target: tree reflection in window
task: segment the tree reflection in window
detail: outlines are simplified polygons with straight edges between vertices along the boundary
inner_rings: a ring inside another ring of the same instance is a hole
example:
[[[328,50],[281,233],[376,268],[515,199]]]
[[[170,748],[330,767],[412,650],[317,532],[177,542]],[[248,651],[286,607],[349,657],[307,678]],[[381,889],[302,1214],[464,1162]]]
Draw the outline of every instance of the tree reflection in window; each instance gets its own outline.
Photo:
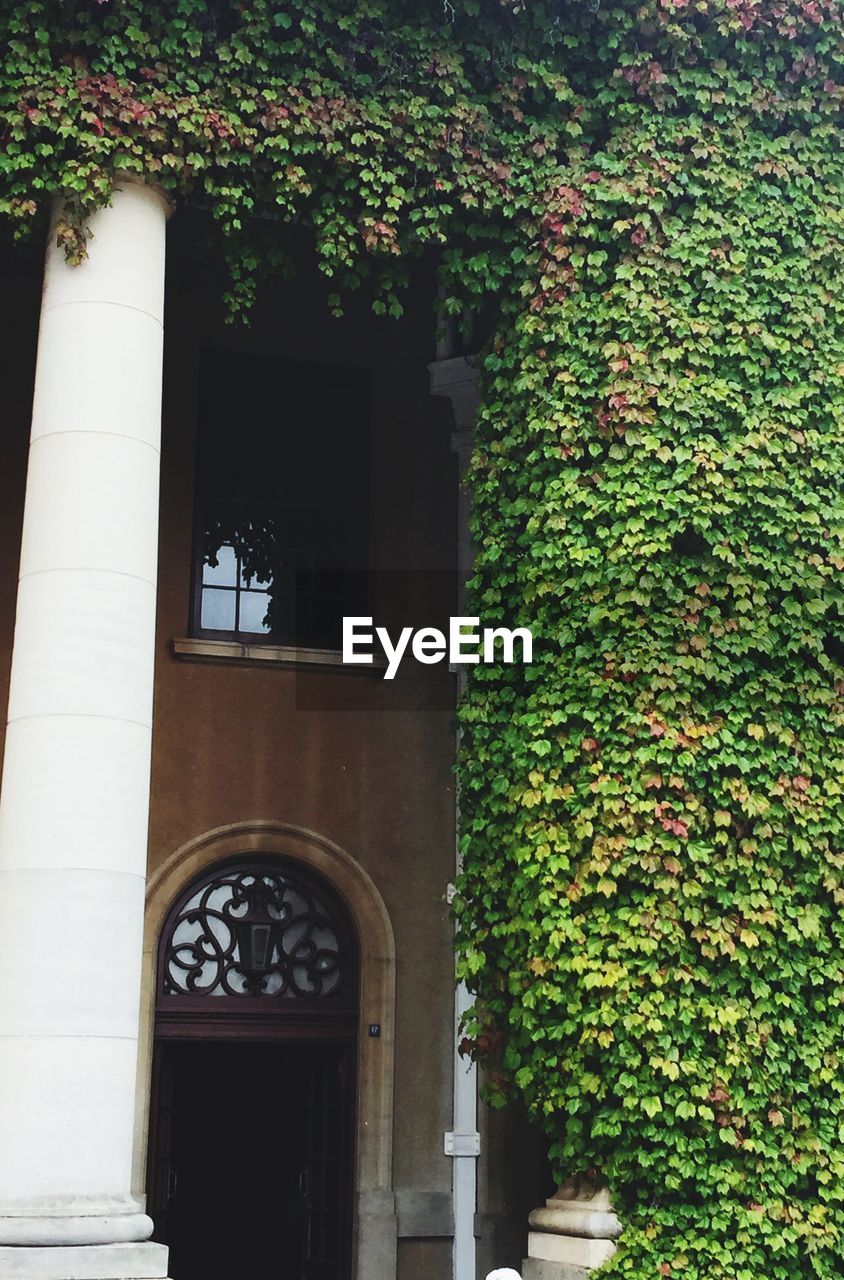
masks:
[[[272,360],[216,353],[203,364],[197,468],[197,544],[193,625],[196,634],[329,648],[339,648],[343,615],[367,613],[369,545],[368,510],[369,437],[367,384],[360,375],[343,370],[292,365]]]
[[[275,558],[278,543],[276,522],[271,516],[262,521],[245,516],[241,518],[214,518],[210,510],[206,515],[202,561],[200,626],[204,630],[266,635],[272,632],[272,590],[277,574]]]

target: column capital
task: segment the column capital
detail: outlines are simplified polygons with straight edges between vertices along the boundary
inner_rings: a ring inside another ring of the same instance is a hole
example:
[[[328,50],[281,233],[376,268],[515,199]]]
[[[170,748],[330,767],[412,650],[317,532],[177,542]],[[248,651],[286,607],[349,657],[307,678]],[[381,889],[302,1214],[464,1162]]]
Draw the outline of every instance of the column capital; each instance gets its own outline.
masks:
[[[152,177],[120,170],[114,176],[114,191],[125,189],[137,192],[139,190],[162,206],[167,219],[175,212],[176,204],[172,196]]]
[[[79,312],[76,326],[84,335],[99,318],[107,319],[105,341],[111,331],[115,308],[123,307],[153,321],[159,328],[163,325],[165,229],[169,206],[162,190],[140,181],[117,182],[109,204],[93,211],[84,221],[88,255],[76,264],[66,259],[64,245],[54,232],[63,215],[64,203],[61,194],[55,197],[46,257],[41,329],[39,335],[39,362],[59,360],[67,347],[68,334],[46,332],[44,323],[58,308],[69,305],[86,308],[85,316]],[[103,347],[98,334],[92,336],[100,367],[110,359],[128,366],[127,356],[112,357],[112,342]],[[50,367],[53,386],[56,379]]]
[[[474,426],[480,401],[477,356],[458,356],[434,361],[428,365],[431,394],[451,399],[458,436],[462,432],[471,430]]]
[[[170,217],[176,208],[175,201],[165,189],[152,177],[131,171],[119,170],[112,175],[112,197],[115,192],[128,190],[148,198],[150,202],[159,205],[164,212],[166,218]],[[52,198],[53,220],[60,216],[66,204],[73,199],[74,193],[67,191],[57,191]],[[104,208],[110,207],[110,202]],[[96,212],[90,216],[96,216]]]

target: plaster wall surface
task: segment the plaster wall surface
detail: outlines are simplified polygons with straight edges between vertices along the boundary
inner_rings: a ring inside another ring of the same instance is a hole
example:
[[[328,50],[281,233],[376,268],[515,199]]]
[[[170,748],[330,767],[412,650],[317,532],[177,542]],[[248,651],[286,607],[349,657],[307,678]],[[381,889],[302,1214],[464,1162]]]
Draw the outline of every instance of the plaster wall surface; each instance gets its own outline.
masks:
[[[193,503],[200,358],[203,349],[242,351],[316,364],[340,365],[370,372],[372,383],[372,547],[375,566],[409,572],[421,585],[419,626],[444,602],[424,599],[426,584],[440,579],[412,571],[451,569],[455,549],[454,478],[447,409],[428,396],[426,370],[435,331],[427,298],[404,322],[378,324],[361,302],[344,321],[327,318],[320,284],[305,274],[259,307],[249,329],[224,325],[219,281],[178,251],[179,227],[172,225],[166,318],[161,543],[150,847],[151,871],[187,841],[212,828],[255,819],[285,822],[313,830],[343,846],[373,878],[386,904],[395,933],[398,958],[394,1185],[434,1193],[450,1190],[451,1164],[442,1151],[442,1133],[450,1127],[452,962],[446,887],[454,872],[453,677],[444,666],[406,671],[390,684],[371,674],[183,661],[173,656],[171,641],[187,634],[193,547]]]

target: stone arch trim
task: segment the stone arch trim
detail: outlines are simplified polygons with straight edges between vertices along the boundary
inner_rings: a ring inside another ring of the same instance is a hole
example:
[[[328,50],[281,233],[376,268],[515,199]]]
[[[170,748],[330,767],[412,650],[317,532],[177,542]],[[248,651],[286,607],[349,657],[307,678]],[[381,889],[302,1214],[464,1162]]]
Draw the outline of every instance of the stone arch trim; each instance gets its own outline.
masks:
[[[300,861],[324,877],[344,899],[358,934],[360,972],[356,1132],[356,1276],[361,1280],[374,1275],[394,1277],[396,1226],[392,1178],[396,956],[392,926],[383,900],[371,877],[349,853],[321,834],[287,823],[257,820],[215,828],[181,845],[148,879],[145,923],[134,1176],[135,1192],[142,1195],[145,1183],[150,1086],[153,1054],[157,952],[161,933],[175,898],[209,867],[243,853]],[[380,1036],[369,1037],[368,1027],[380,1023]]]

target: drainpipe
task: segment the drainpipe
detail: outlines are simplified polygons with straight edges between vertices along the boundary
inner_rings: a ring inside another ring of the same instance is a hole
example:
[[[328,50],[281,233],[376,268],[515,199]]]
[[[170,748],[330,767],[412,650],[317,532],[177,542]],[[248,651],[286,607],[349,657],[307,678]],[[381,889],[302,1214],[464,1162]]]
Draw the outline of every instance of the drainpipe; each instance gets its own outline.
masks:
[[[444,1135],[444,1151],[453,1161],[452,1187],[454,1223],[452,1280],[476,1280],[476,1251],[475,1222],[477,1187],[477,1162],[480,1152],[480,1137],[477,1126],[477,1068],[458,1054],[460,1022],[473,1001],[464,983],[456,987],[454,1012],[453,1113],[453,1130]],[[471,569],[473,554],[469,529],[469,497],[463,483],[471,452],[474,422],[478,403],[477,370],[472,359],[450,356],[451,345],[447,340],[437,348],[438,359],[429,366],[432,394],[451,399],[456,429],[452,435],[452,447],[458,456],[459,483],[458,512],[458,606],[462,614],[465,598],[465,584]],[[460,816],[458,783],[455,806],[455,824],[458,835],[455,853],[456,875],[461,871],[459,844]],[[462,695],[465,677],[463,668],[456,667],[458,698]],[[448,901],[453,899],[455,886],[449,885]]]
[[[477,1159],[480,1153],[480,1136],[477,1130],[477,1070],[475,1064],[466,1062],[456,1051],[461,1018],[472,1002],[465,984],[460,983],[455,994],[455,1029],[453,1131],[445,1134],[445,1154],[453,1158],[453,1207],[454,1211],[453,1272],[454,1280],[476,1280],[476,1258],[475,1216],[477,1187]]]

